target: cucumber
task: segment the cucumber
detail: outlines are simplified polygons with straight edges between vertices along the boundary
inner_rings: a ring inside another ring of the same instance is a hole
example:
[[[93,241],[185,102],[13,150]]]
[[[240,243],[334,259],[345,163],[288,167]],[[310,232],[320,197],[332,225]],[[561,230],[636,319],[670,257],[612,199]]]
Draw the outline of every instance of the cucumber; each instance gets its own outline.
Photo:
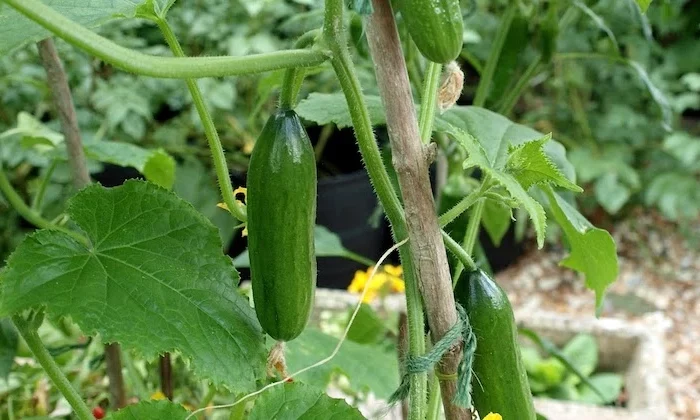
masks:
[[[536,420],[536,414],[526,372],[517,340],[517,329],[511,305],[504,291],[481,269],[462,274],[455,291],[456,299],[466,310],[477,341],[477,347],[473,366],[474,380],[472,395],[475,408],[483,416],[491,412],[500,414],[503,419]]]
[[[250,161],[247,183],[248,244],[253,295],[256,314],[264,331],[278,341],[289,341],[297,337],[304,329],[308,321],[313,303],[317,275],[314,242],[317,188],[315,155],[308,136],[297,114],[292,110],[280,110],[270,117],[255,144]]]
[[[397,4],[410,35],[421,54],[431,61],[444,64],[456,59],[461,52],[463,43],[463,20],[459,0],[398,0]]]

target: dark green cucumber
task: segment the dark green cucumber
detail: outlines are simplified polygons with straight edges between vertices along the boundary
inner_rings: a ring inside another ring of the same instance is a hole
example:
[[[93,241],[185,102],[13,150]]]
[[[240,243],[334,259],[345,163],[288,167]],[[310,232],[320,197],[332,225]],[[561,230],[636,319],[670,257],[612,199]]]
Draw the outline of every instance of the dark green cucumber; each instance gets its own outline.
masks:
[[[410,35],[421,54],[431,61],[445,64],[457,58],[461,52],[463,44],[463,20],[459,0],[398,0],[397,4]]]
[[[477,341],[477,347],[473,367],[474,376],[472,390],[474,406],[482,417],[491,412],[500,414],[505,420],[535,420],[536,416],[526,371],[522,361],[517,338],[517,329],[511,305],[505,293],[487,274],[480,270],[462,274],[455,291],[456,299],[466,310]]]
[[[308,136],[297,114],[291,110],[278,110],[267,122],[254,147],[250,161],[247,183],[247,212],[248,244],[253,294],[256,313],[264,331],[276,340],[289,341],[297,337],[305,328],[311,312],[316,282],[316,266],[314,240],[317,187],[315,155]]]

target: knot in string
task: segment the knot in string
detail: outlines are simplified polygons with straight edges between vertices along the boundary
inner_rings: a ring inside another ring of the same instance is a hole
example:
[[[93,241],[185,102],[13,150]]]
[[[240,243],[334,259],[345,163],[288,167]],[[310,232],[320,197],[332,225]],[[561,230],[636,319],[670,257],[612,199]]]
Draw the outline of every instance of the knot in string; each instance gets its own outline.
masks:
[[[411,375],[427,372],[433,369],[435,365],[457,340],[462,339],[464,343],[463,354],[456,374],[441,374],[436,371],[436,375],[442,380],[457,380],[457,390],[453,400],[454,404],[466,408],[471,408],[471,388],[472,368],[476,344],[476,338],[473,332],[466,311],[457,303],[458,322],[425,354],[420,356],[408,356],[404,362],[405,370],[399,386],[389,399],[389,403],[393,404],[406,398],[410,391],[410,379]]]

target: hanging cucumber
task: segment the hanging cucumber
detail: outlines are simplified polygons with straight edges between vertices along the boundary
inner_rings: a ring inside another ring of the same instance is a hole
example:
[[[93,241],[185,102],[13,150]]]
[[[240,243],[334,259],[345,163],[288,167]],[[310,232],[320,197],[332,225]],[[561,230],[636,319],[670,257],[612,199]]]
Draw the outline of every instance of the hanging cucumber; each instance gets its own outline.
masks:
[[[269,119],[256,143],[250,159],[247,183],[248,244],[253,294],[256,313],[264,331],[276,340],[289,341],[297,337],[304,329],[308,321],[312,307],[316,282],[316,267],[314,237],[317,186],[315,156],[308,136],[297,114],[291,110],[279,110]]]
[[[445,64],[457,58],[461,52],[463,43],[463,20],[459,0],[398,0],[397,4],[411,37],[422,55],[433,62]]]
[[[522,362],[517,337],[517,330],[511,305],[505,293],[487,274],[480,270],[465,273],[460,279],[455,290],[456,299],[466,309],[472,328],[477,339],[477,347],[473,367],[475,377],[472,396],[475,408],[483,416],[491,412],[500,414],[503,419],[535,420],[536,417],[526,371]]]

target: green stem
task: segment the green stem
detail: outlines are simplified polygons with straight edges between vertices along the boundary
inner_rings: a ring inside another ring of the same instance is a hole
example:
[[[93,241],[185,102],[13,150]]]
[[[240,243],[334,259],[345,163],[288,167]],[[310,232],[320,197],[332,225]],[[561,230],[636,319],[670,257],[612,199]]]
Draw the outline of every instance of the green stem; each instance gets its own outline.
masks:
[[[489,188],[483,188],[483,187],[473,191],[444,213],[439,217],[439,221],[441,228],[446,226],[457,218],[474,204],[480,198],[486,194]]]
[[[429,389],[429,396],[427,412],[427,420],[438,420],[440,412],[441,402],[441,394],[439,380],[437,376],[433,373],[430,378]]]
[[[407,237],[407,232],[402,208],[380,155],[366,104],[362,92],[347,46],[347,42],[343,25],[343,11],[344,5],[342,0],[326,0],[323,33],[325,41],[332,53],[331,63],[335,71],[348,104],[359,148],[368,173],[383,208],[392,226],[395,239],[402,240]],[[404,280],[406,287],[407,320],[409,336],[409,355],[418,356],[425,352],[424,331],[425,325],[420,293],[408,245],[403,245],[399,250],[404,272]],[[427,387],[427,374],[411,375],[410,415],[421,417],[424,412]]]
[[[373,260],[351,251],[346,251],[343,256],[351,260],[367,266],[369,267],[375,265],[375,261],[373,261]]]
[[[30,208],[36,211],[40,211],[40,210],[47,187],[50,182],[51,178],[56,167],[58,163],[58,159],[54,158],[46,171],[43,178],[39,189],[33,200]]]
[[[571,52],[569,53],[561,53],[554,55],[554,60],[567,60],[590,59],[594,59],[605,60],[622,64],[629,65],[629,62],[626,58],[618,56],[613,56],[602,54],[597,53],[577,52]]]
[[[480,76],[483,72],[483,65],[476,56],[475,56],[465,48],[460,54],[460,57],[469,63],[477,73]]]
[[[245,210],[235,199],[225,156],[214,122],[207,108],[202,94],[197,84],[196,80],[186,78],[186,82],[205,132],[219,185],[224,202],[233,216],[240,221],[245,222],[247,218]],[[170,47],[174,55],[178,57],[184,57],[184,53],[175,35],[167,22],[163,19],[156,21],[167,43]]]
[[[510,113],[527,86],[535,75],[542,61],[542,56],[538,55],[536,59],[532,61],[513,89],[509,91],[508,95],[504,100],[501,106],[498,110],[498,113],[505,115],[511,114]]]
[[[304,68],[290,67],[285,72],[280,95],[280,108],[293,109],[296,105],[297,98],[303,82],[306,72]],[[301,49],[306,48],[314,43],[320,32],[319,30],[312,30],[302,35],[297,41],[294,46],[295,49]]]
[[[427,69],[423,87],[423,92],[421,96],[421,103],[419,121],[420,138],[425,145],[430,142],[432,132],[435,113],[442,66],[442,64],[430,62]]]
[[[470,215],[462,248],[469,256],[473,255],[474,248],[478,235],[482,216],[485,205],[485,200],[481,199],[475,205]],[[455,286],[465,266],[460,260],[455,269],[455,273],[453,279],[453,284]],[[470,268],[474,269],[477,267],[473,266]]]
[[[50,31],[67,42],[123,70],[141,75],[164,78],[182,78],[221,77],[265,72],[284,68],[314,66],[321,64],[329,58],[324,52],[312,50],[290,50],[239,57],[222,56],[218,57],[192,57],[184,58],[151,56],[121,46],[67,18],[39,0],[2,0],[6,3],[31,20]]]
[[[45,219],[36,211],[30,208],[23,200],[12,186],[9,181],[1,165],[0,166],[0,190],[13,208],[26,220],[30,223],[39,228],[59,231],[68,235],[82,244],[87,246],[89,243],[88,239],[78,233],[56,225]]]
[[[36,330],[21,316],[16,315],[11,318],[18,331],[22,336],[25,342],[37,361],[42,367],[47,375],[72,407],[79,419],[84,420],[94,420],[92,413],[78,393],[73,387],[70,382],[60,369],[43,344]]]
[[[452,238],[448,233],[441,229],[441,233],[444,242],[447,249],[455,255],[458,259],[460,264],[475,270],[476,264],[472,258],[459,243]],[[456,276],[453,279],[453,285],[456,284]]]
[[[334,130],[335,126],[332,124],[327,124],[322,129],[318,139],[317,143],[314,148],[315,159],[318,163],[323,155],[326,145],[332,134]]]
[[[519,2],[511,1],[502,17],[499,27],[486,63],[480,78],[473,104],[476,106],[483,107],[486,101],[501,53],[504,44],[512,22],[516,14]]]

